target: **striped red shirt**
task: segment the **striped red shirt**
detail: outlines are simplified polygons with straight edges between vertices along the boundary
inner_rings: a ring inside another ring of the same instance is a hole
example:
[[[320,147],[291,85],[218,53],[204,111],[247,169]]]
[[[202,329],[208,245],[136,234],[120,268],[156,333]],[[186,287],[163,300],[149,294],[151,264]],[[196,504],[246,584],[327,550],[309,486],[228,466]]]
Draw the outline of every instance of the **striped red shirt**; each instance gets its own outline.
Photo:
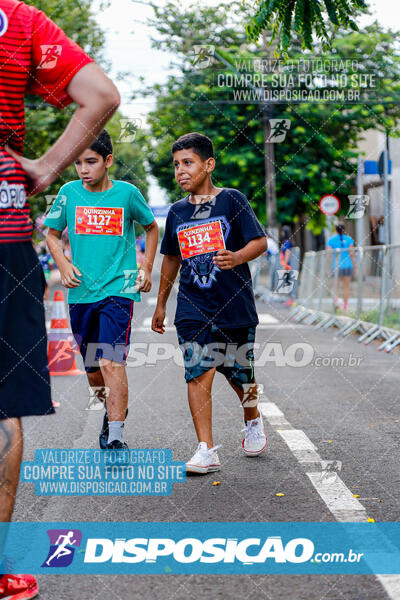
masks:
[[[26,175],[22,168],[3,148],[6,143],[22,155],[25,131],[24,97],[26,93],[38,95],[46,102],[62,109],[72,102],[65,89],[78,71],[92,59],[41,11],[20,1],[14,0],[0,0],[0,243],[29,241],[32,235],[33,225],[30,217],[29,204],[26,198]]]

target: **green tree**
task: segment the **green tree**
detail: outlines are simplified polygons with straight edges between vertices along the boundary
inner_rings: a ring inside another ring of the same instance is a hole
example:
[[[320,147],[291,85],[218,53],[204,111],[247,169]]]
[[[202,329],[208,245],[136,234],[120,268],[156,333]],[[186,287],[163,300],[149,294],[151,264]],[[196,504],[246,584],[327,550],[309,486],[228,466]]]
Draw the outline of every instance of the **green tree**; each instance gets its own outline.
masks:
[[[217,185],[240,187],[255,205],[263,206],[263,146],[253,140],[260,127],[260,108],[254,105],[226,103],[226,88],[218,85],[217,76],[222,73],[221,64],[214,60],[210,68],[197,69],[197,57],[194,46],[205,44],[211,47],[233,48],[242,53],[240,47],[247,42],[243,26],[245,13],[242,4],[233,2],[230,7],[228,20],[225,6],[211,7],[183,6],[175,2],[169,2],[163,7],[155,7],[155,18],[151,23],[160,35],[153,42],[155,47],[169,51],[176,56],[173,65],[175,73],[168,78],[166,85],[156,85],[146,93],[157,96],[156,109],[149,114],[149,161],[152,173],[156,178],[160,186],[168,192],[173,201],[181,196],[180,188],[173,179],[172,156],[170,150],[172,142],[184,132],[199,130],[212,137],[215,146],[217,166],[214,179]],[[251,172],[247,169],[250,162],[254,167]]]
[[[293,38],[302,40],[303,48],[313,50],[313,33],[326,51],[331,43],[333,33],[341,26],[347,29],[358,30],[357,26],[352,16],[361,10],[365,11],[367,7],[365,0],[258,0],[256,12],[247,23],[246,30],[250,41],[257,42],[263,32],[267,30],[272,30],[272,38],[277,40],[277,51],[285,54],[289,48]]]
[[[157,96],[156,109],[149,115],[150,137],[149,155],[152,173],[174,201],[183,195],[173,178],[171,144],[178,136],[190,131],[200,131],[212,137],[215,146],[217,166],[214,179],[217,185],[238,188],[247,195],[261,220],[265,222],[264,128],[265,104],[253,98],[239,100],[233,93],[240,91],[227,84],[226,76],[235,72],[214,59],[206,69],[193,68],[194,58],[187,53],[195,45],[212,45],[216,39],[221,39],[216,51],[238,70],[247,61],[254,64],[254,58],[264,58],[260,50],[256,53],[246,44],[235,21],[238,16],[233,7],[233,17],[214,11],[212,15],[197,8],[185,8],[186,16],[182,16],[182,9],[169,2],[165,14],[159,8],[156,16],[159,27],[158,47],[175,52],[175,72],[164,85],[158,85],[150,91]],[[279,222],[304,222],[316,233],[321,232],[325,219],[318,207],[319,200],[324,194],[337,193],[346,211],[347,195],[353,192],[356,166],[356,145],[363,132],[371,128],[380,128],[393,133],[400,114],[398,101],[400,97],[400,59],[398,51],[393,51],[399,39],[399,35],[383,31],[376,22],[362,32],[338,32],[331,51],[327,53],[316,47],[316,57],[324,58],[329,64],[353,57],[358,60],[356,73],[360,97],[357,105],[339,101],[332,103],[313,102],[273,104],[270,108],[270,117],[290,119],[291,127],[284,142],[275,145],[275,164]],[[361,75],[372,76],[375,82],[372,90],[364,89],[360,83]],[[341,92],[331,72],[328,82],[329,89]],[[291,59],[302,60],[305,54],[299,48],[291,53]],[[318,85],[319,72],[312,73],[314,92]]]
[[[106,70],[109,66],[103,56],[105,37],[101,29],[97,24],[91,0],[65,0],[61,3],[57,0],[25,0],[29,3],[42,10]],[[56,140],[66,127],[74,109],[74,105],[70,106],[63,110],[59,110],[47,104],[36,96],[26,96],[26,133],[24,154],[30,158],[34,158],[43,154]],[[142,130],[136,131],[136,137],[132,143],[122,142],[115,142],[119,139],[121,130],[120,121],[124,116],[119,110],[107,125],[107,129],[114,140],[115,162],[110,172],[112,177],[128,181],[136,185],[146,195],[148,188],[145,166],[145,137]],[[34,219],[45,210],[47,205],[46,196],[51,196],[56,194],[61,185],[77,177],[73,164],[43,193],[30,199],[32,218]],[[100,3],[98,11],[109,5],[108,0]]]

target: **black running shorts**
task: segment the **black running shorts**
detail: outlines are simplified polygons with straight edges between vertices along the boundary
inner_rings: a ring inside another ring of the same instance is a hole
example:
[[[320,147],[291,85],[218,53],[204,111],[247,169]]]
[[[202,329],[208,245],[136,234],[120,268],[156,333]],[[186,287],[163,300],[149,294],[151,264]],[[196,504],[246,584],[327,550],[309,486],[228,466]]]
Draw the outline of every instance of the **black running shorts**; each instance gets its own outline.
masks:
[[[44,314],[43,297],[45,282],[43,272],[31,242],[19,242],[15,243],[0,243],[0,419],[54,413],[51,398],[47,354],[47,339]]]

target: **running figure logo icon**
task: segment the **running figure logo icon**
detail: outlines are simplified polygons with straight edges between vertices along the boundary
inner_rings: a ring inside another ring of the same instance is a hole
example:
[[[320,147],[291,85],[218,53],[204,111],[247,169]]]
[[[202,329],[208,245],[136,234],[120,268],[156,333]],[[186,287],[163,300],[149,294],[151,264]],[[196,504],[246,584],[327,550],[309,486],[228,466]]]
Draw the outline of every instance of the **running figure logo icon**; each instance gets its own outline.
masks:
[[[298,271],[294,270],[277,270],[276,272],[279,279],[274,291],[278,293],[285,294],[291,293],[298,278]]]
[[[369,204],[369,195],[348,195],[349,203],[349,209],[346,215],[345,219],[359,219],[363,217],[365,213],[366,209]]]
[[[215,51],[215,45],[193,45],[192,51],[193,57],[191,61],[192,69],[200,70],[209,67],[212,63]]]
[[[117,138],[117,143],[131,143],[135,141],[136,136],[137,132],[142,126],[142,120],[138,118],[120,118],[120,135],[118,139]]]
[[[50,540],[50,547],[47,558],[41,566],[44,567],[67,567],[72,563],[74,556],[75,548],[80,546],[82,538],[82,533],[80,530],[56,529],[51,530],[46,530]]]
[[[52,44],[54,45],[41,45],[42,56],[41,61],[37,68],[40,69],[51,69],[55,67],[57,63],[58,58],[61,54],[62,50],[62,45]]]
[[[267,143],[279,143],[285,141],[286,135],[290,128],[290,123],[291,125],[290,119],[269,119],[270,130],[270,134],[267,139]]]

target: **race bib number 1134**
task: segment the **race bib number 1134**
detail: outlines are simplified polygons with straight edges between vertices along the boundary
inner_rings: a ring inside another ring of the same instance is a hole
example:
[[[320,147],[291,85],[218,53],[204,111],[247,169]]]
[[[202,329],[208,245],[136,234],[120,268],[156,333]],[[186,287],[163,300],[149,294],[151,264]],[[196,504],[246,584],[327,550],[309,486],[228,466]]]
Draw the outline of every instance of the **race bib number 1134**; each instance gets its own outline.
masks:
[[[183,261],[184,260],[193,256],[217,251],[225,248],[225,244],[221,224],[219,220],[214,221],[191,227],[182,230],[177,233],[179,245]]]

